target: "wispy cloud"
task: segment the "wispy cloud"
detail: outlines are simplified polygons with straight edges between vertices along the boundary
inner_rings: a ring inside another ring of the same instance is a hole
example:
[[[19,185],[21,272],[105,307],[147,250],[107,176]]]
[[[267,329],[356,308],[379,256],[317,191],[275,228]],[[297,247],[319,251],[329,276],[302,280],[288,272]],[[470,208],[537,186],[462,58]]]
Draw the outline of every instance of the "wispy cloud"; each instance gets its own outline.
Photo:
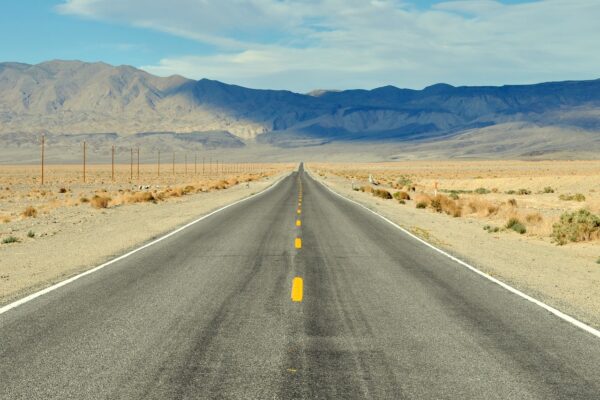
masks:
[[[550,0],[507,5],[494,1],[451,1],[438,3],[426,10],[415,8],[410,2],[397,0],[234,0],[230,1],[188,0],[148,1],[138,0],[70,0],[58,6],[58,12],[156,30],[210,44],[215,50],[209,54],[192,54],[174,57],[166,56],[155,65],[141,66],[150,72],[165,75],[176,73],[195,78],[206,77],[249,86],[283,88],[301,91],[322,87],[332,88],[369,87],[391,84],[406,87],[419,87],[442,81],[454,84],[482,84],[525,83],[551,80],[592,78],[598,75],[600,36],[600,2],[584,0]]]

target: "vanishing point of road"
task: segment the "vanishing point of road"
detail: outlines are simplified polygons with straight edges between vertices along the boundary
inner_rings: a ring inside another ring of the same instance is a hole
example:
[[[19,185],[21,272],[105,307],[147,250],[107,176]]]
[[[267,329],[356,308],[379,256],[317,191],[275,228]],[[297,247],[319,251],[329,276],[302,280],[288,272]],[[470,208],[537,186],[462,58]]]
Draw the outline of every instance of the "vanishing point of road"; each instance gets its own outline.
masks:
[[[436,252],[362,208],[335,195],[305,173],[302,166],[271,189],[210,216],[153,245],[0,315],[0,399],[470,399],[600,399],[600,340]]]

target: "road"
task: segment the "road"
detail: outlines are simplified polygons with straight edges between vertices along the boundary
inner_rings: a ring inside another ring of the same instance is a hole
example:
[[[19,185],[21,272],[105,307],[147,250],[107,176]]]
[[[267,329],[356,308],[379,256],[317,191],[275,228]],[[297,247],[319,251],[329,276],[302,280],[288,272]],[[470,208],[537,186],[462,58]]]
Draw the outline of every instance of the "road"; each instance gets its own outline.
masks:
[[[216,214],[152,246],[0,315],[0,399],[502,399],[600,399],[600,340],[498,286],[427,247],[367,211],[336,196],[300,169],[280,182],[276,187]],[[293,278],[300,278],[303,284],[294,288],[296,297],[292,299]]]

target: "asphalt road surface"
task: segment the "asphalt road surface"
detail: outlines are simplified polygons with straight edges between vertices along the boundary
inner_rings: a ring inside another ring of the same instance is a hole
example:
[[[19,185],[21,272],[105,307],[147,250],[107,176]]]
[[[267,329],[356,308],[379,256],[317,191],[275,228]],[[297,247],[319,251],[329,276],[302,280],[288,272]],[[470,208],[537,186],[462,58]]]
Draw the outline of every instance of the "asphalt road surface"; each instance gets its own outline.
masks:
[[[0,315],[0,399],[481,399],[600,399],[600,340],[496,285],[430,249],[365,210],[332,194],[301,170],[290,175],[271,190],[229,208],[131,256]]]

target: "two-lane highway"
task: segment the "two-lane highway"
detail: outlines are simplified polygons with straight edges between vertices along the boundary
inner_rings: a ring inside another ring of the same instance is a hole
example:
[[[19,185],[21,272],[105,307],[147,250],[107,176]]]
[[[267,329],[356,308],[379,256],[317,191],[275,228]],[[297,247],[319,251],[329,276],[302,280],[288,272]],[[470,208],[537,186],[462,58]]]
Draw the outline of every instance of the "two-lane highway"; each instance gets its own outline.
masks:
[[[226,209],[124,259],[0,315],[0,399],[402,399],[600,399],[600,340],[461,266],[410,237],[360,207],[338,197],[308,176],[301,168],[268,191]]]

